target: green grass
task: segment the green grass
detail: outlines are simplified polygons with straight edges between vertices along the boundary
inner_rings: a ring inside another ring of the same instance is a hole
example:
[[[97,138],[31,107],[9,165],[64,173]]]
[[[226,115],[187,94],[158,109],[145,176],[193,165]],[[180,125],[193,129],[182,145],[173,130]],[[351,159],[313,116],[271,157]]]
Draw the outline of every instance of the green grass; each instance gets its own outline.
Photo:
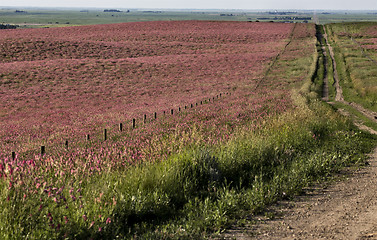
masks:
[[[344,31],[345,27],[351,33],[359,33],[372,24],[373,23],[366,23],[364,24],[349,24],[345,25],[337,24],[332,24],[327,26],[331,35],[332,43],[334,47],[335,56],[335,60],[337,63],[337,68],[340,80],[342,81],[340,83],[343,89],[343,94],[346,101],[359,103],[364,107],[373,111],[377,111],[377,96],[375,72],[375,63],[372,62],[363,55],[360,49],[350,38],[337,36],[335,32]]]
[[[377,14],[368,14],[373,12],[372,11],[331,11],[330,14],[325,14],[317,13],[320,21],[320,24],[339,23],[350,22],[366,22],[377,21]],[[327,12],[329,11],[324,11]]]

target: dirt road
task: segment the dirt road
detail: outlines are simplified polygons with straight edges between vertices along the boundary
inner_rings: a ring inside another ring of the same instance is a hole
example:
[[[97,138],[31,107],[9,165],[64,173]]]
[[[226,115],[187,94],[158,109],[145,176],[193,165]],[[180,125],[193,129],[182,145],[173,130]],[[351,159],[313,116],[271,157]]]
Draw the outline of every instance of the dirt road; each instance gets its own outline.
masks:
[[[346,173],[347,179],[338,182],[326,187],[321,187],[314,189],[309,189],[305,195],[300,197],[295,202],[282,202],[272,208],[270,215],[283,216],[278,217],[274,220],[268,220],[261,218],[255,226],[253,231],[258,233],[252,239],[363,239],[377,239],[377,148],[370,157],[369,166],[355,172]],[[352,106],[359,111],[372,120],[377,121],[376,113],[365,109],[358,104],[346,102],[343,97],[336,66],[333,49],[329,43],[326,34],[325,37],[334,66],[334,76],[336,91],[336,96],[335,100]],[[360,128],[368,130],[372,133],[377,134],[377,132],[358,123]]]
[[[377,149],[369,160],[370,165],[358,171],[346,174],[348,179],[331,184],[327,187],[323,186],[313,189],[308,189],[305,195],[292,202],[281,202],[270,210],[273,214],[279,216],[274,220],[267,220],[262,217],[255,226],[253,230],[256,234],[252,239],[360,239],[377,239]]]
[[[266,214],[255,217],[256,224],[238,229],[234,229],[230,231],[225,235],[225,239],[313,239],[345,239],[350,240],[373,239],[377,239],[377,148],[374,153],[370,155],[369,166],[358,170],[344,170],[344,175],[340,175],[338,181],[315,187],[311,189],[306,189],[305,194],[296,198],[294,201],[282,201],[270,208]],[[352,106],[368,117],[372,120],[377,121],[376,117],[376,113],[365,109],[358,104],[346,102],[343,97],[341,88],[339,84],[339,79],[334,58],[334,53],[331,46],[327,40],[327,35],[325,37],[330,50],[330,54],[334,64],[334,79],[337,92],[335,100]],[[372,133],[377,134],[377,132],[359,123],[359,127]],[[328,96],[324,95],[324,101]],[[348,114],[344,110],[342,114]]]

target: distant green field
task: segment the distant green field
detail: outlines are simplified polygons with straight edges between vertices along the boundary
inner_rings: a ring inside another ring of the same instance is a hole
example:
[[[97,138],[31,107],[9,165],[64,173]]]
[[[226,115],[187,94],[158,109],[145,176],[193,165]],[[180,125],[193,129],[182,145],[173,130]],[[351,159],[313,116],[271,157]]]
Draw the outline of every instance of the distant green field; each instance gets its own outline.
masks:
[[[377,12],[359,11],[334,11],[330,12],[322,11],[317,11],[315,18],[314,11],[282,12],[255,11],[247,10],[243,11],[239,10],[152,10],[124,10],[121,12],[106,12],[102,9],[93,9],[89,10],[83,9],[74,9],[68,10],[64,9],[10,8],[0,8],[0,24],[7,24],[18,25],[23,28],[48,27],[58,27],[80,25],[106,24],[128,22],[157,21],[182,20],[202,20],[225,21],[258,21],[291,22],[313,22],[317,20],[322,24],[337,22],[362,21],[377,21]]]
[[[326,14],[326,12],[323,12],[317,15],[319,19],[321,24],[333,23],[350,22],[366,22],[377,21],[377,16],[376,12],[371,11],[369,12],[347,12],[343,11],[343,12],[338,11],[336,12],[327,12],[331,14]]]
[[[256,21],[293,22],[303,22],[302,18],[312,18],[312,12],[273,14],[263,11],[260,12],[256,11],[230,11],[226,10],[222,11],[208,10],[189,10],[181,11],[177,10],[161,11],[158,10],[154,11],[134,10],[119,12],[105,12],[102,10],[58,10],[36,9],[0,9],[0,23],[5,24],[14,24],[24,28],[31,27],[50,27],[63,26],[82,25],[103,24],[127,22],[155,21],[158,20],[164,21],[175,20],[203,20],[226,21]],[[16,10],[21,11],[25,12],[16,12]],[[299,20],[293,19],[298,17]]]

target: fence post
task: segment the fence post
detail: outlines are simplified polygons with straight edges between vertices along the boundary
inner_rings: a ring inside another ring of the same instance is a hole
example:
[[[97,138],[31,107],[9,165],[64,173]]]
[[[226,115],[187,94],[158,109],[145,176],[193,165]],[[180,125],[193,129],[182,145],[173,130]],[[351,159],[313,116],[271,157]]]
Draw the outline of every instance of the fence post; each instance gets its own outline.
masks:
[[[181,107],[179,107],[178,111],[180,112],[181,111]]]
[[[146,123],[147,115],[145,113],[143,119],[144,125]]]
[[[122,132],[123,130],[123,124],[121,122],[119,125],[119,131]]]
[[[107,139],[107,129],[104,129],[104,141],[108,140]]]
[[[90,140],[90,135],[88,133],[86,136],[86,140],[90,141],[88,140]]]
[[[154,119],[157,119],[157,112],[155,112],[154,115]]]
[[[41,146],[41,155],[42,157],[45,153],[45,146]]]
[[[193,104],[191,104],[191,108],[193,108]]]
[[[65,144],[66,149],[68,149],[68,139],[67,141],[66,139]]]
[[[16,153],[14,152],[12,152],[12,160],[15,160],[16,156]]]
[[[133,119],[132,122],[132,124],[133,130],[136,126],[136,119]]]
[[[175,114],[174,113],[174,110],[172,108],[171,110],[171,115]]]

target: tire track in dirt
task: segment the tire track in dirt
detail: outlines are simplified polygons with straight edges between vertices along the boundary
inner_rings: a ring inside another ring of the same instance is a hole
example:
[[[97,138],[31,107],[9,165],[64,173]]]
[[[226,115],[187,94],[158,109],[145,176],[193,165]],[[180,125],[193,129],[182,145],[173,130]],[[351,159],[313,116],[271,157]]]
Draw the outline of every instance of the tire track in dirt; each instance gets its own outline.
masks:
[[[331,59],[332,59],[333,69],[334,84],[336,89],[336,93],[335,100],[336,101],[344,103],[343,91],[340,85],[339,74],[338,76],[337,65],[335,59],[335,55],[333,49],[328,40],[328,37],[325,31],[324,37],[329,50]]]
[[[327,60],[326,56],[327,57],[326,47],[323,46],[322,49],[322,53],[324,57],[324,62],[323,60],[324,68],[324,76],[325,76],[323,80],[323,84],[322,99],[323,101],[328,102],[329,100],[329,84],[328,77]]]

